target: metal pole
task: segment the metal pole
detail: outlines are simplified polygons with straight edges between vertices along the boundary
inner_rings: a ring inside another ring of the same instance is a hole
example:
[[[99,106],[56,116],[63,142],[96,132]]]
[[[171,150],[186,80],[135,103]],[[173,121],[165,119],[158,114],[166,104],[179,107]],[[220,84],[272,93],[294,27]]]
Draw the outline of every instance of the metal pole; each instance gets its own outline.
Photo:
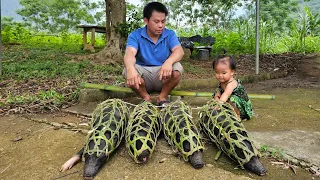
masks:
[[[256,74],[259,74],[259,26],[260,22],[259,24],[260,10],[260,0],[256,0],[256,55],[255,66],[255,70]]]
[[[1,13],[2,9],[1,8],[1,0],[0,1],[0,76],[2,76],[2,28]]]

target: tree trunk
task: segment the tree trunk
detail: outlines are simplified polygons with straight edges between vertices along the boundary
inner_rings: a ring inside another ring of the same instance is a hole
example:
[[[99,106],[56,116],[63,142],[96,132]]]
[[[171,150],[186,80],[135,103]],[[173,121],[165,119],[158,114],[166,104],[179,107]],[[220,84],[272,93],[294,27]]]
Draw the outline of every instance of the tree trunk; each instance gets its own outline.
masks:
[[[110,8],[110,4],[108,0],[105,0],[106,10],[106,43],[110,40],[111,32],[110,27],[111,19]]]
[[[106,47],[101,51],[95,54],[94,55],[94,61],[96,61],[96,63],[109,64],[109,63],[122,62],[123,60],[123,52],[126,39],[120,35],[116,28],[120,23],[124,23],[125,22],[126,12],[126,5],[125,0],[105,0],[106,4],[106,13],[108,13],[106,19],[107,22],[106,26],[107,28],[109,24],[109,28],[107,29],[107,33],[110,32],[110,37],[108,38],[108,34],[106,34],[108,39],[108,41],[106,43]],[[110,22],[108,25],[108,21]]]

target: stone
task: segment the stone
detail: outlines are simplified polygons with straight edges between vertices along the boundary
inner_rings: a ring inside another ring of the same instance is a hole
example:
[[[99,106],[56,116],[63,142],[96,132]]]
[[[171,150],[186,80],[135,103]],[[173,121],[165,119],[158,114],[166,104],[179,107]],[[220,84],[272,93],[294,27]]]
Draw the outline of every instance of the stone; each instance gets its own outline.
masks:
[[[210,56],[210,53],[208,49],[199,49],[198,56],[196,57],[200,60],[208,60]]]
[[[96,102],[101,102],[110,98],[120,98],[120,99],[132,96],[135,93],[129,93],[117,92],[107,91],[96,89],[81,89],[79,95],[79,100],[81,103]]]

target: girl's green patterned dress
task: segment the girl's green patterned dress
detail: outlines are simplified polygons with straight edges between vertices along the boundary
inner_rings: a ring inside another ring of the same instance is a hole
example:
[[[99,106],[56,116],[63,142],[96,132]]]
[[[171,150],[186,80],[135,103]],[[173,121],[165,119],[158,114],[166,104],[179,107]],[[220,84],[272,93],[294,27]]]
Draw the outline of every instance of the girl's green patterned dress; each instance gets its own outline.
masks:
[[[240,117],[242,120],[247,119],[247,120],[251,119],[252,115],[252,107],[251,102],[243,86],[242,85],[240,80],[237,80],[238,84],[236,88],[233,91],[228,100],[229,100],[239,109],[240,113]],[[222,95],[224,91],[223,89],[222,89],[220,83],[215,93],[218,91],[220,91]]]

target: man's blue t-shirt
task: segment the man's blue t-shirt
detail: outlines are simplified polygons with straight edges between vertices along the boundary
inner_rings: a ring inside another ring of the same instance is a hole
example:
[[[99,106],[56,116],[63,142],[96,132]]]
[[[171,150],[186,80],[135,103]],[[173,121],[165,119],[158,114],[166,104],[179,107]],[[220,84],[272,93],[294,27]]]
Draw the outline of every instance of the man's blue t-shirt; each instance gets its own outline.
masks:
[[[171,54],[171,50],[176,46],[181,44],[180,43],[174,31],[165,28],[159,38],[155,45],[153,41],[147,34],[147,26],[140,28],[129,34],[128,40],[127,43],[127,47],[132,47],[136,49],[137,49],[136,59],[136,63],[143,66],[161,66],[167,59]]]

